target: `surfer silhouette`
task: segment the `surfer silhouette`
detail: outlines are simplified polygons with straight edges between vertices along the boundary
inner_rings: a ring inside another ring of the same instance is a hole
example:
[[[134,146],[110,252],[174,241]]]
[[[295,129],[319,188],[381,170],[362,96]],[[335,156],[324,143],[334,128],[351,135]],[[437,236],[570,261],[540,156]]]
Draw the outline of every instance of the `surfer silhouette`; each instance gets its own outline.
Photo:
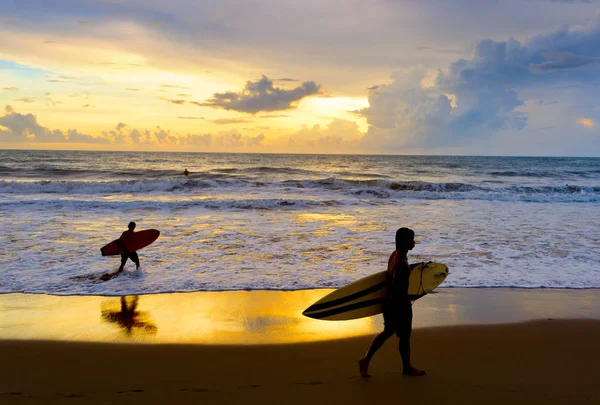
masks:
[[[136,269],[139,270],[140,266],[138,254],[135,252],[129,252],[125,246],[125,242],[134,232],[136,225],[135,221],[128,224],[128,230],[122,233],[121,237],[119,238],[117,242],[120,248],[125,252],[121,254],[121,264],[117,272],[117,274],[123,271],[126,262],[128,258],[133,261],[136,265]]]
[[[413,249],[415,245],[414,238],[415,234],[413,230],[404,227],[397,230],[395,238],[396,249],[391,255],[388,262],[388,293],[383,305],[384,329],[380,334],[375,337],[366,354],[359,362],[359,370],[362,377],[370,377],[368,371],[370,362],[373,356],[386,340],[394,334],[399,338],[399,351],[402,358],[404,375],[413,376],[420,376],[425,375],[425,371],[419,370],[413,367],[410,360],[410,340],[412,329],[412,320],[413,316],[412,305],[408,295],[408,288],[410,269],[407,258],[408,251]]]
[[[187,168],[186,167],[183,173],[185,176],[189,176],[189,172]]]

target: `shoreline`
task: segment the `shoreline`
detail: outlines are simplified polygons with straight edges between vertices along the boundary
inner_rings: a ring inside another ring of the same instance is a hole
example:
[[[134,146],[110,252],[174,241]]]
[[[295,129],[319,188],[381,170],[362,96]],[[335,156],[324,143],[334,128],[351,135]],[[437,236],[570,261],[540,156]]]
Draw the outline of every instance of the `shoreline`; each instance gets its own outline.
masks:
[[[61,296],[17,293],[0,295],[0,340],[40,340],[80,342],[187,344],[220,345],[256,345],[324,341],[372,335],[381,331],[383,324],[381,315],[349,321],[325,321],[308,318],[301,314],[303,310],[333,289],[288,291],[267,290],[173,293],[118,297],[112,296]],[[439,289],[415,302],[413,329],[448,326],[471,325],[507,324],[547,319],[600,319],[600,289],[555,289],[461,288],[454,287]]]

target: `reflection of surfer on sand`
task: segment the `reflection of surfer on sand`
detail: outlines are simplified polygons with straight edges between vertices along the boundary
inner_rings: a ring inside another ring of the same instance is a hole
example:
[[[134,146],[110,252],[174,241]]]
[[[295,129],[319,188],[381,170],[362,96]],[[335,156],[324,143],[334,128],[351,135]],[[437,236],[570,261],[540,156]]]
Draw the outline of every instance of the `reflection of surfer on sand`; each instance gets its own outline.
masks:
[[[129,337],[134,332],[134,328],[140,329],[139,331],[147,333],[156,333],[158,329],[156,325],[146,319],[147,317],[145,313],[136,310],[139,300],[138,296],[129,297],[123,296],[121,298],[119,311],[113,311],[106,309],[102,309],[101,314],[102,318],[109,322],[118,324],[126,333]]]
[[[395,239],[396,249],[389,258],[388,265],[388,294],[383,305],[384,329],[380,334],[375,337],[365,357],[359,361],[359,370],[362,377],[370,377],[368,370],[371,358],[387,339],[394,334],[399,337],[399,351],[401,355],[403,364],[403,374],[410,376],[423,376],[426,372],[413,368],[410,361],[410,341],[413,315],[411,302],[408,295],[408,289],[410,273],[410,268],[407,258],[407,252],[415,247],[414,236],[414,231],[408,228],[399,228],[396,233]]]

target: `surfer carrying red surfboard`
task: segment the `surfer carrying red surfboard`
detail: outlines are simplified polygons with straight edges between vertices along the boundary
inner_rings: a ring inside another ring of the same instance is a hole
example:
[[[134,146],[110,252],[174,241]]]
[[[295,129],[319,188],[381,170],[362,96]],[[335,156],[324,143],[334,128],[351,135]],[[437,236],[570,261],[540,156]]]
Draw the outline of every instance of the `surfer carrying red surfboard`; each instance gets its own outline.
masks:
[[[410,360],[410,341],[413,315],[411,302],[408,296],[408,289],[410,270],[407,258],[408,251],[413,249],[415,245],[414,238],[415,234],[413,230],[404,227],[397,230],[395,238],[396,249],[391,255],[388,262],[388,293],[383,306],[384,330],[374,338],[365,357],[359,361],[359,370],[362,377],[370,377],[368,371],[370,362],[373,356],[386,340],[394,334],[399,338],[399,351],[402,358],[404,375],[413,376],[420,376],[425,375],[425,371],[419,370],[412,366]]]
[[[136,226],[136,222],[130,222],[128,225],[128,230],[122,233],[121,237],[117,241],[117,243],[122,250],[125,252],[121,254],[121,264],[117,272],[118,273],[122,272],[125,264],[128,258],[132,260],[136,264],[136,268],[138,271],[140,266],[138,254],[135,252],[129,252],[125,245],[127,240],[134,234],[134,230]]]

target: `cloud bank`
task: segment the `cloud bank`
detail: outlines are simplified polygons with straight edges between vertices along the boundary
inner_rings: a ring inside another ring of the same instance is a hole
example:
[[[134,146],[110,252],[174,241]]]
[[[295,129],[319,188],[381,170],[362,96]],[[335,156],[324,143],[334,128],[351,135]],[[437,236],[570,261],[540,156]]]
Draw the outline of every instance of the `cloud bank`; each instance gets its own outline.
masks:
[[[33,114],[22,114],[15,112],[11,106],[7,105],[5,108],[5,115],[0,118],[0,142],[28,142],[51,143],[77,143],[106,144],[110,143],[107,139],[79,133],[76,129],[70,129],[65,132],[57,129],[51,130],[39,125],[36,118]]]
[[[445,70],[439,70],[433,79],[424,69],[414,69],[393,74],[391,83],[369,88],[369,107],[360,112],[367,118],[370,128],[363,141],[364,148],[397,151],[409,148],[451,147],[469,145],[473,140],[485,139],[500,131],[519,131],[527,126],[529,115],[520,108],[525,103],[520,94],[529,90],[542,87],[546,89],[566,84],[577,87],[579,91],[596,92],[600,86],[600,18],[583,27],[563,26],[551,32],[536,36],[522,43],[512,38],[505,41],[484,40],[477,42],[471,59],[458,59]]]
[[[0,146],[4,143],[24,144],[77,144],[104,145],[107,149],[164,150],[231,151],[243,152],[258,151],[272,151],[281,152],[290,148],[299,152],[317,152],[321,153],[349,151],[357,149],[361,135],[356,122],[341,120],[335,120],[324,128],[318,125],[303,128],[290,136],[283,136],[269,141],[263,133],[243,134],[236,130],[220,131],[216,133],[180,134],[157,126],[153,129],[141,129],[132,127],[120,121],[113,129],[103,131],[99,137],[80,133],[76,128],[65,131],[49,129],[39,124],[35,115],[15,112],[11,105],[6,105],[4,115],[0,119]]]

